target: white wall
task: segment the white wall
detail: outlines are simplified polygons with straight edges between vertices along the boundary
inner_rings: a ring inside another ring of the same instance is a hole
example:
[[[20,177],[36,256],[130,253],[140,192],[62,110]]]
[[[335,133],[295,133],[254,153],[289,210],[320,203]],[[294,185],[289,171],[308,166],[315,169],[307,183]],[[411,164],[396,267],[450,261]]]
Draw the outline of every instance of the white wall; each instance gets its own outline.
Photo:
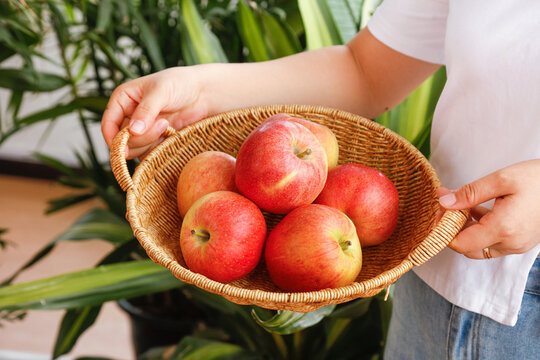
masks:
[[[55,120],[47,135],[44,135],[51,122],[40,123],[29,127],[12,136],[0,145],[0,159],[36,162],[31,153],[37,151],[59,159],[71,165],[77,165],[77,160],[74,154],[74,150],[85,153],[87,143],[77,117],[70,114]],[[24,116],[48,108],[63,98],[67,103],[71,99],[68,87],[57,91],[46,93],[26,93],[23,102],[19,115]],[[103,161],[108,161],[109,151],[102,137],[99,124],[92,124],[90,132],[98,153],[98,158]],[[9,100],[9,91],[0,88],[0,117],[4,130],[9,120],[6,113]],[[51,36],[46,38],[42,47],[45,53],[53,59],[60,63],[57,45],[54,38]],[[37,59],[34,66],[39,70],[63,75],[63,68],[41,59]],[[2,63],[1,67],[19,67],[21,60],[15,56]]]

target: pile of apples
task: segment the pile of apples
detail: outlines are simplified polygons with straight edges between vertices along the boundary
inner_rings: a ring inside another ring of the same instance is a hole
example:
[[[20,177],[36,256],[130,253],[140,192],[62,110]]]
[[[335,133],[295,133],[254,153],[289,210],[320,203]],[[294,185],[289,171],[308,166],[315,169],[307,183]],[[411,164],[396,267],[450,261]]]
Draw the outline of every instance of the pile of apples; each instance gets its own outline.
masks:
[[[398,191],[392,182],[379,170],[358,164],[349,163],[338,166],[338,143],[331,129],[317,123],[283,114],[276,114],[254,129],[241,145],[236,158],[222,152],[214,151],[203,152],[190,160],[180,174],[177,186],[178,209],[183,220],[180,235],[180,245],[184,259],[190,270],[220,282],[230,282],[244,277],[258,265],[264,252],[265,264],[272,280],[278,287],[286,291],[311,291],[348,285],[356,279],[362,267],[362,247],[380,244],[392,234],[398,219]],[[261,210],[276,214],[287,214],[268,235],[265,219]]]

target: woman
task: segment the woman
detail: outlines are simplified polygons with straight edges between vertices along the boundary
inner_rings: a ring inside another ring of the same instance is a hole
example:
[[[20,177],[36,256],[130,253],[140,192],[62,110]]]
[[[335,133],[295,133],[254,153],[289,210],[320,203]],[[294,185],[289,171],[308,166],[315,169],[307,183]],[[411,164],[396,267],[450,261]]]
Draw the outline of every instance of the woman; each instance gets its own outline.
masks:
[[[130,126],[129,158],[144,156],[160,140],[160,136],[169,124],[178,129],[212,114],[253,105],[288,103],[324,105],[374,117],[395,106],[441,66],[446,65],[448,79],[434,114],[431,143],[433,165],[446,188],[439,189],[441,207],[449,209],[472,209],[473,219],[446,249],[425,264],[406,274],[397,283],[394,298],[394,308],[385,355],[387,359],[536,359],[540,351],[540,266],[537,256],[540,249],[540,69],[537,65],[540,58],[540,2],[534,0],[508,1],[422,0],[386,0],[377,10],[367,27],[346,45],[326,48],[263,63],[203,65],[170,69],[123,84],[113,92],[103,119],[102,130],[108,145],[122,126]]]

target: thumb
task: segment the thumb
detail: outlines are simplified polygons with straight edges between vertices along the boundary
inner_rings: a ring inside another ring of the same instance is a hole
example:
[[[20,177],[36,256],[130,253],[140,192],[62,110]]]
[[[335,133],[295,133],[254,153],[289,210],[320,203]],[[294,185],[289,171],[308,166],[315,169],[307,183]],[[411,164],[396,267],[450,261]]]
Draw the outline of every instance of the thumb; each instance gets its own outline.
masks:
[[[442,206],[447,209],[459,210],[471,208],[492,199],[513,193],[510,182],[500,180],[504,178],[500,173],[505,170],[501,170],[465,185],[440,197],[439,201]]]
[[[162,96],[158,91],[154,91],[145,96],[137,106],[131,117],[131,120],[129,125],[131,133],[135,135],[141,135],[151,128],[153,123],[156,119],[164,106],[165,96]]]

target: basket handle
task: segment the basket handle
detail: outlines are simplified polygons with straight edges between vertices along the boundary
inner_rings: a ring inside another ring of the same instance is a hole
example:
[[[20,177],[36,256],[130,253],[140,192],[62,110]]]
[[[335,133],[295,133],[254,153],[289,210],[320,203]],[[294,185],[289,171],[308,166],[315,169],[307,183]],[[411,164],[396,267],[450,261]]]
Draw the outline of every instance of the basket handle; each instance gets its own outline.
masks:
[[[462,229],[466,223],[470,213],[469,208],[464,210],[446,210],[443,216],[434,228],[423,242],[409,254],[408,258],[414,266],[418,266],[424,263],[439,252],[451,242]]]
[[[110,152],[111,168],[116,179],[122,189],[127,192],[133,187],[133,182],[127,166],[126,157],[126,149],[128,141],[131,135],[127,126],[117,133],[113,140]],[[171,127],[168,127],[161,137],[167,138],[176,133],[175,129]]]

